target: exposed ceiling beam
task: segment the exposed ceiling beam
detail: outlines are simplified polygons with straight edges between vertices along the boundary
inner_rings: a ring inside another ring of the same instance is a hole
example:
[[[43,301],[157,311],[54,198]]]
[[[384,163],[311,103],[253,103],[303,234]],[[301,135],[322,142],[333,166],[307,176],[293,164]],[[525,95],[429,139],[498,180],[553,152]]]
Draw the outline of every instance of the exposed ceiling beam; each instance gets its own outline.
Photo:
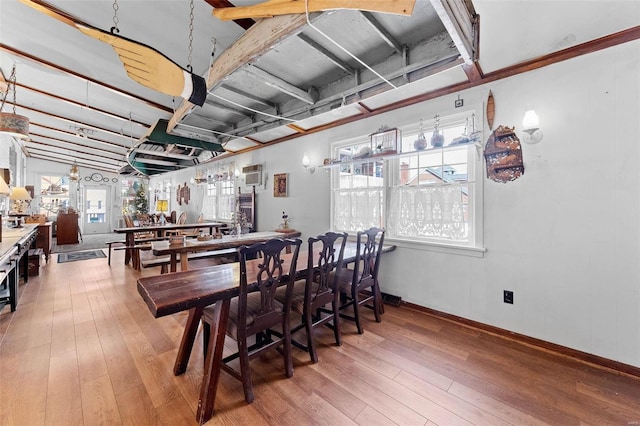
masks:
[[[39,147],[37,148],[32,148],[33,154],[47,155],[57,160],[64,160],[69,161],[73,160],[78,162],[78,164],[83,164],[87,166],[101,166],[103,167],[108,166],[114,169],[118,168],[122,161],[118,162],[110,162],[99,160],[94,160],[86,158],[72,157],[67,154],[51,150],[44,148]]]
[[[171,113],[173,109],[146,99],[134,94],[120,89],[116,87],[78,73],[70,69],[59,66],[40,58],[1,43],[0,44],[0,49],[20,58],[28,60],[52,69],[62,73],[67,74],[94,84],[126,98],[144,103],[146,105],[164,112]]]
[[[108,141],[87,136],[88,137],[81,137],[77,136],[74,132],[68,130],[64,130],[56,128],[35,122],[31,121],[29,126],[34,126],[68,135],[79,138],[84,141],[90,141],[115,147],[125,152],[129,147],[123,145]],[[57,139],[52,137],[44,135],[40,136],[45,137],[51,139]],[[107,152],[113,152],[112,150]]]
[[[235,7],[232,3],[226,0],[204,0],[214,8]],[[247,30],[256,23],[254,20],[249,18],[245,18],[241,19],[237,19],[233,21],[246,30]]]
[[[243,69],[246,72],[257,80],[274,88],[290,96],[298,99],[308,104],[313,105],[317,99],[317,95],[316,97],[292,84],[257,67],[252,65],[249,65]]]
[[[115,153],[111,153],[116,156],[114,157],[110,156],[83,150],[72,147],[63,146],[58,144],[58,145],[52,143],[45,137],[42,138],[48,141],[45,142],[40,139],[33,139],[34,134],[30,134],[31,138],[29,141],[25,141],[24,144],[28,147],[33,146],[30,144],[35,144],[39,146],[47,146],[67,151],[75,152],[81,154],[94,156],[111,160],[122,161],[123,159],[123,155]],[[93,148],[86,146],[80,146],[89,149],[93,149]],[[62,143],[68,143],[61,140],[57,140]],[[37,136],[38,138],[43,137],[41,136]]]
[[[205,102],[206,104],[216,108],[218,108],[231,113],[234,114],[242,116],[244,118],[250,118],[252,115],[249,114],[244,111],[239,110],[235,108],[232,108],[214,101],[212,100],[207,99]]]
[[[198,112],[193,112],[189,115],[191,115],[201,120],[203,120],[213,124],[220,125],[226,127],[233,127],[233,124],[208,116],[205,115]]]
[[[16,86],[23,88],[27,90],[47,96],[68,104],[75,106],[118,120],[128,123],[133,123],[147,128],[151,125],[133,119],[129,117],[119,115],[90,105],[57,95],[35,88],[16,82]]]
[[[386,43],[399,54],[402,54],[402,47],[395,39],[373,15],[372,13],[364,11],[360,11],[361,14],[370,25],[375,31],[382,39]]]
[[[243,91],[234,87],[224,84],[219,87],[225,90],[229,91],[239,96],[243,97],[261,105],[266,106],[272,108],[276,108],[276,105],[263,99],[249,93]]]
[[[463,58],[468,65],[474,62],[478,59],[479,25],[479,17],[470,1],[460,0],[430,0],[432,5]]]
[[[354,68],[347,63],[341,59],[331,51],[325,48],[320,44],[303,33],[298,34],[298,38],[340,68],[346,72],[352,75],[355,73]]]
[[[30,107],[24,105],[16,104],[16,107],[42,114],[51,117],[83,127],[92,129],[127,139],[136,138],[135,135],[125,134],[123,128],[122,133],[87,123],[82,122],[65,117],[45,111]],[[14,105],[8,102],[6,103]]]
[[[87,167],[96,170],[108,172],[117,174],[119,170],[119,167],[114,169],[115,168],[109,168],[102,166],[84,163],[76,161],[77,164],[81,167]],[[49,161],[53,161],[51,158],[43,154],[31,154],[30,157],[32,158],[45,160]],[[59,163],[72,165],[74,162],[68,159],[64,158],[60,158],[55,160],[56,163]]]
[[[230,75],[248,63],[255,61],[276,45],[280,43],[290,36],[300,31],[306,23],[306,15],[285,15],[267,19],[263,19],[252,26],[229,48],[223,52],[213,64],[209,71],[207,79],[207,89],[212,90],[220,85]],[[195,106],[184,99],[171,118],[167,131],[171,131]]]

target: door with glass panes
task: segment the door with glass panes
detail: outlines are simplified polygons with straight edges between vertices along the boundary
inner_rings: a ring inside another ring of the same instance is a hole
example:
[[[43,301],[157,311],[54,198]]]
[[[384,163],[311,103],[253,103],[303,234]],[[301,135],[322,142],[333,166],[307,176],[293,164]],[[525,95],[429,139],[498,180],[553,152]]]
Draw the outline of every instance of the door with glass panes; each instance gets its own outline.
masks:
[[[108,186],[99,186],[85,185],[83,192],[83,218],[84,222],[83,231],[84,234],[99,234],[111,232],[110,225],[110,214],[111,208],[110,204],[111,194],[111,188]]]

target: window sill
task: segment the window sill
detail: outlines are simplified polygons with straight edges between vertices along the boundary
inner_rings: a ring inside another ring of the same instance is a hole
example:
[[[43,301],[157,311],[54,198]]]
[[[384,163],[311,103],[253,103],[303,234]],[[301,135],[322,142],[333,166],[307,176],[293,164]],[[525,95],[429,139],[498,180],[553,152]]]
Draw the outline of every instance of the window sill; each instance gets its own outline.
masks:
[[[406,248],[416,250],[430,251],[434,252],[473,257],[479,258],[483,258],[487,249],[483,247],[473,247],[450,244],[420,241],[404,239],[389,238],[385,238],[385,244],[392,244],[400,248]]]

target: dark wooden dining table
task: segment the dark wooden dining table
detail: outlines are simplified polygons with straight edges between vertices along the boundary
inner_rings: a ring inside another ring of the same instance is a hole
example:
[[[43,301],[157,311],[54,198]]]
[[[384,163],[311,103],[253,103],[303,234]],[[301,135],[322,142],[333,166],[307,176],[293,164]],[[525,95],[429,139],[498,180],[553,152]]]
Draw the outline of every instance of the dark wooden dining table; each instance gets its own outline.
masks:
[[[295,238],[300,236],[301,232],[290,232],[286,234],[280,233],[276,231],[263,231],[237,235],[228,235],[221,238],[204,241],[199,241],[196,239],[188,239],[183,242],[176,244],[171,244],[167,241],[152,242],[151,247],[152,251],[155,256],[162,256],[169,255],[170,259],[169,264],[170,268],[170,272],[176,272],[178,254],[180,258],[181,271],[188,271],[188,254],[198,252],[219,250],[239,247],[267,241],[276,238]]]
[[[212,417],[217,388],[220,373],[231,298],[239,294],[239,262],[234,262],[201,269],[140,278],[137,285],[138,291],[152,313],[156,318],[188,310],[188,317],[174,366],[174,375],[180,375],[186,371],[187,366],[203,310],[207,306],[214,304],[215,327],[212,328],[209,343],[206,349],[205,364],[196,417],[201,425]],[[298,278],[303,278],[307,272],[307,252],[301,250],[296,267]],[[348,263],[356,261],[356,243],[348,240],[344,254],[344,262]],[[247,261],[247,277],[255,276],[252,270],[261,259]],[[283,256],[285,262],[283,268],[288,269],[292,254],[287,254]],[[383,246],[383,253],[395,250],[395,246]]]
[[[132,248],[136,245],[136,241],[135,234],[143,232],[151,232],[155,234],[157,238],[161,238],[165,237],[167,231],[175,231],[205,228],[209,228],[209,233],[212,235],[221,227],[225,226],[225,224],[218,222],[203,222],[199,223],[190,223],[180,224],[168,223],[163,225],[157,224],[144,226],[115,228],[113,233],[125,234],[125,243],[128,248],[125,252],[125,259],[124,263],[128,264],[132,258],[134,251]]]

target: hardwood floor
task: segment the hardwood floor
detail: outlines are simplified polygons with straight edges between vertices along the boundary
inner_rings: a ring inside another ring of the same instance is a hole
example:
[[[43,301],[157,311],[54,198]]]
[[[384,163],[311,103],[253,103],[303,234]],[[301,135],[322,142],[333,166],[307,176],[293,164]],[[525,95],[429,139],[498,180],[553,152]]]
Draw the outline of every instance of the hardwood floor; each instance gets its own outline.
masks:
[[[343,324],[343,346],[335,347],[330,329],[319,330],[319,364],[310,364],[308,354],[294,348],[294,378],[285,379],[281,357],[276,352],[251,362],[256,401],[246,405],[240,383],[223,372],[214,417],[207,424],[254,425],[260,424],[473,425],[638,425],[640,421],[640,378],[619,374],[414,310],[387,306],[382,323],[374,323],[372,312],[365,312],[364,334],[358,336],[352,323]],[[104,259],[58,264],[56,254],[22,289],[18,310],[12,314],[6,306],[0,314],[0,425],[194,425],[203,363],[200,335],[186,374],[176,377],[171,373],[186,314],[154,319],[137,293],[135,280],[140,274],[122,265],[123,251],[115,252],[111,268]],[[144,270],[144,276],[159,272]]]

